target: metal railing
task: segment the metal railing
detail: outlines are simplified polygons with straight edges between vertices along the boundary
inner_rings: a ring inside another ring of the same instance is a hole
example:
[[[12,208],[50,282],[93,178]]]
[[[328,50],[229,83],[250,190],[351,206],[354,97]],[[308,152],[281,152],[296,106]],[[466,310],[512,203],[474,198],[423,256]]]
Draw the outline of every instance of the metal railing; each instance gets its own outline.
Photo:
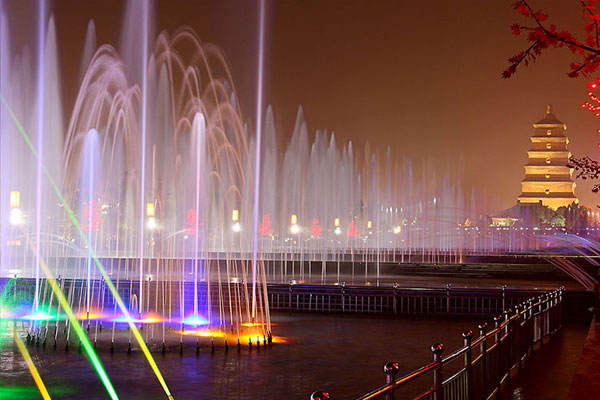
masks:
[[[416,315],[439,315],[443,316],[454,315],[485,316],[498,314],[540,293],[538,290],[525,290],[501,288],[454,288],[449,284],[444,288],[402,288],[395,284],[391,286],[346,286],[343,282],[339,285],[288,285],[268,284],[269,305],[272,310],[359,313],[370,313]]]
[[[475,340],[470,330],[463,332],[464,347],[443,358],[444,345],[437,343],[430,347],[433,353],[433,362],[418,369],[400,378],[396,377],[399,371],[399,363],[391,362],[385,365],[386,384],[358,398],[358,400],[384,399],[393,400],[396,395],[417,400],[447,400],[498,399],[504,383],[511,379],[511,371],[520,370],[538,342],[543,347],[544,340],[562,328],[562,312],[563,288],[555,291],[531,298],[509,309],[494,318],[494,328],[488,331],[488,325],[484,323],[479,325],[479,337]],[[432,377],[432,383],[424,390],[417,388],[417,394],[406,395],[412,383],[426,376]],[[329,392],[319,391],[311,395],[311,400],[324,400],[330,398]]]

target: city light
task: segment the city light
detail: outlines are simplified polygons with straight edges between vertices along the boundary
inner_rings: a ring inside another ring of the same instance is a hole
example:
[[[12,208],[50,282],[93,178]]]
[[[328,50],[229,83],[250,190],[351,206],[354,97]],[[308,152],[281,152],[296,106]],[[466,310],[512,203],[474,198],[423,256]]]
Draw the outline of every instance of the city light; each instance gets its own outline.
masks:
[[[149,230],[153,230],[157,229],[158,225],[156,220],[154,217],[150,217],[147,222],[147,227]]]
[[[400,225],[397,226],[393,228],[393,232],[394,234],[398,234],[400,233],[402,229]]]
[[[370,219],[367,223],[367,228],[370,229],[372,228],[372,222]]]
[[[154,203],[147,203],[146,208],[146,215],[149,217],[154,217],[155,213],[155,208]]]
[[[297,223],[298,223],[298,219],[296,214],[292,214],[290,220],[291,225],[290,227],[290,231],[292,234],[296,234],[300,232],[300,229]]]
[[[239,222],[235,222],[232,227],[232,230],[237,233],[241,231],[241,226]]]
[[[339,218],[335,218],[334,222],[334,226],[337,227],[341,226],[340,225],[340,220]]]
[[[342,232],[340,227],[338,225],[334,230],[334,232],[336,235],[340,235],[341,233]]]
[[[12,208],[10,211],[9,216],[9,220],[10,224],[15,226],[20,225],[23,223],[23,218],[21,210],[18,208]]]
[[[239,210],[235,209],[233,210],[232,211],[232,221],[236,222],[239,221]]]
[[[23,219],[22,212],[20,208],[20,191],[11,191],[10,194],[9,206],[10,204],[9,220],[10,224],[14,226],[20,225],[23,223]]]
[[[10,194],[10,208],[16,208],[20,207],[20,192],[18,191],[11,191]]]

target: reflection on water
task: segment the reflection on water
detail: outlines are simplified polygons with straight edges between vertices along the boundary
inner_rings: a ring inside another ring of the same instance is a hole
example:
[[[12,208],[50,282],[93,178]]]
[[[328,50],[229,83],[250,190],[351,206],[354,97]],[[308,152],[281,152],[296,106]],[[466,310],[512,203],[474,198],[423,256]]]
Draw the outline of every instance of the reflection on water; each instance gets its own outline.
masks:
[[[193,349],[186,350],[182,356],[175,350],[163,355],[156,351],[155,358],[168,384],[176,399],[250,399],[263,398],[308,399],[311,392],[318,389],[329,391],[335,399],[344,399],[356,397],[385,382],[382,366],[389,361],[399,361],[401,375],[431,361],[430,345],[436,342],[444,342],[447,353],[462,346],[461,331],[475,328],[479,320],[451,318],[446,319],[344,315],[320,315],[308,314],[273,314],[273,320],[277,323],[276,334],[287,337],[290,342],[250,352],[244,346],[239,354],[232,345],[227,355],[221,346],[212,354],[209,348],[202,348],[197,356]],[[63,399],[105,399],[107,394],[84,356],[75,352],[53,351],[50,345],[46,350],[30,348],[34,360],[53,397]],[[120,351],[112,355],[104,351],[99,354],[121,399],[163,399],[164,395],[150,368],[141,354],[128,354]],[[0,382],[4,386],[34,385],[18,353],[14,353],[11,345],[5,342],[0,365]]]

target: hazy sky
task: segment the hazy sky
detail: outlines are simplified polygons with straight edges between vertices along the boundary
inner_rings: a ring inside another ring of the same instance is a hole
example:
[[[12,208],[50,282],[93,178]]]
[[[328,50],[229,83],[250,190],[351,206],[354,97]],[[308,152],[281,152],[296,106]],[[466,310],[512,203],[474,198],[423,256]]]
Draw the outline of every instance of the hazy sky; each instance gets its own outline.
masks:
[[[291,132],[298,106],[303,106],[309,129],[334,130],[339,142],[352,140],[359,149],[368,141],[376,148],[391,147],[394,157],[412,157],[417,167],[430,158],[442,172],[450,163],[463,171],[463,184],[483,186],[500,197],[506,206],[514,204],[520,191],[533,123],[543,117],[548,103],[552,104],[556,116],[567,124],[571,151],[577,155],[599,156],[598,149],[600,121],[579,107],[585,98],[587,80],[566,77],[570,56],[565,50],[550,51],[532,66],[522,70],[509,80],[499,78],[507,60],[525,45],[523,39],[511,36],[510,25],[520,19],[512,9],[512,0],[403,1],[397,0],[267,0],[265,72],[265,102],[273,106],[282,141]],[[245,115],[252,119],[256,92],[257,0],[198,1],[194,0],[156,0],[156,31],[188,25],[196,30],[203,41],[215,43],[223,49],[230,63]],[[118,45],[124,2],[116,0],[53,0],[50,7],[55,17],[65,92],[65,105],[73,101],[74,89],[69,77],[77,76],[86,27],[90,17],[95,20],[98,42]],[[546,9],[556,25],[579,26],[581,13],[575,1],[532,1],[533,6]],[[11,24],[25,26],[36,18],[34,0],[5,0]],[[586,205],[600,204],[587,185],[579,183],[577,194]]]

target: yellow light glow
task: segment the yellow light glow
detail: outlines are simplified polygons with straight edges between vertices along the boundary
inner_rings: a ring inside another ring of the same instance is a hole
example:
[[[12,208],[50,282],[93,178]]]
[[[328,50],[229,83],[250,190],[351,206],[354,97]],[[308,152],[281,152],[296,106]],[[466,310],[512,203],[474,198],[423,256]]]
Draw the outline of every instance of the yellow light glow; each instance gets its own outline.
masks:
[[[393,230],[393,231],[395,234],[399,234],[401,232],[402,228],[399,224],[398,226],[396,226]]]
[[[340,220],[339,218],[335,218],[334,222],[334,226],[337,227],[340,225]]]
[[[11,191],[10,194],[10,208],[16,208],[20,207],[20,192],[18,191]]]
[[[45,386],[37,369],[34,364],[30,355],[25,345],[22,340],[18,336],[15,328],[13,326],[13,337],[16,344],[23,357],[24,358],[32,376],[41,395],[44,400],[49,400],[51,398]]]
[[[370,229],[372,228],[372,222],[370,219],[367,223],[367,228]]]
[[[298,219],[296,214],[292,214],[294,215],[291,215],[290,222],[293,226],[294,225],[298,223]]]
[[[232,221],[236,222],[239,221],[239,210],[235,209],[233,210],[232,211]]]
[[[146,215],[149,217],[153,217],[155,214],[155,208],[154,203],[147,203],[146,210]]]

